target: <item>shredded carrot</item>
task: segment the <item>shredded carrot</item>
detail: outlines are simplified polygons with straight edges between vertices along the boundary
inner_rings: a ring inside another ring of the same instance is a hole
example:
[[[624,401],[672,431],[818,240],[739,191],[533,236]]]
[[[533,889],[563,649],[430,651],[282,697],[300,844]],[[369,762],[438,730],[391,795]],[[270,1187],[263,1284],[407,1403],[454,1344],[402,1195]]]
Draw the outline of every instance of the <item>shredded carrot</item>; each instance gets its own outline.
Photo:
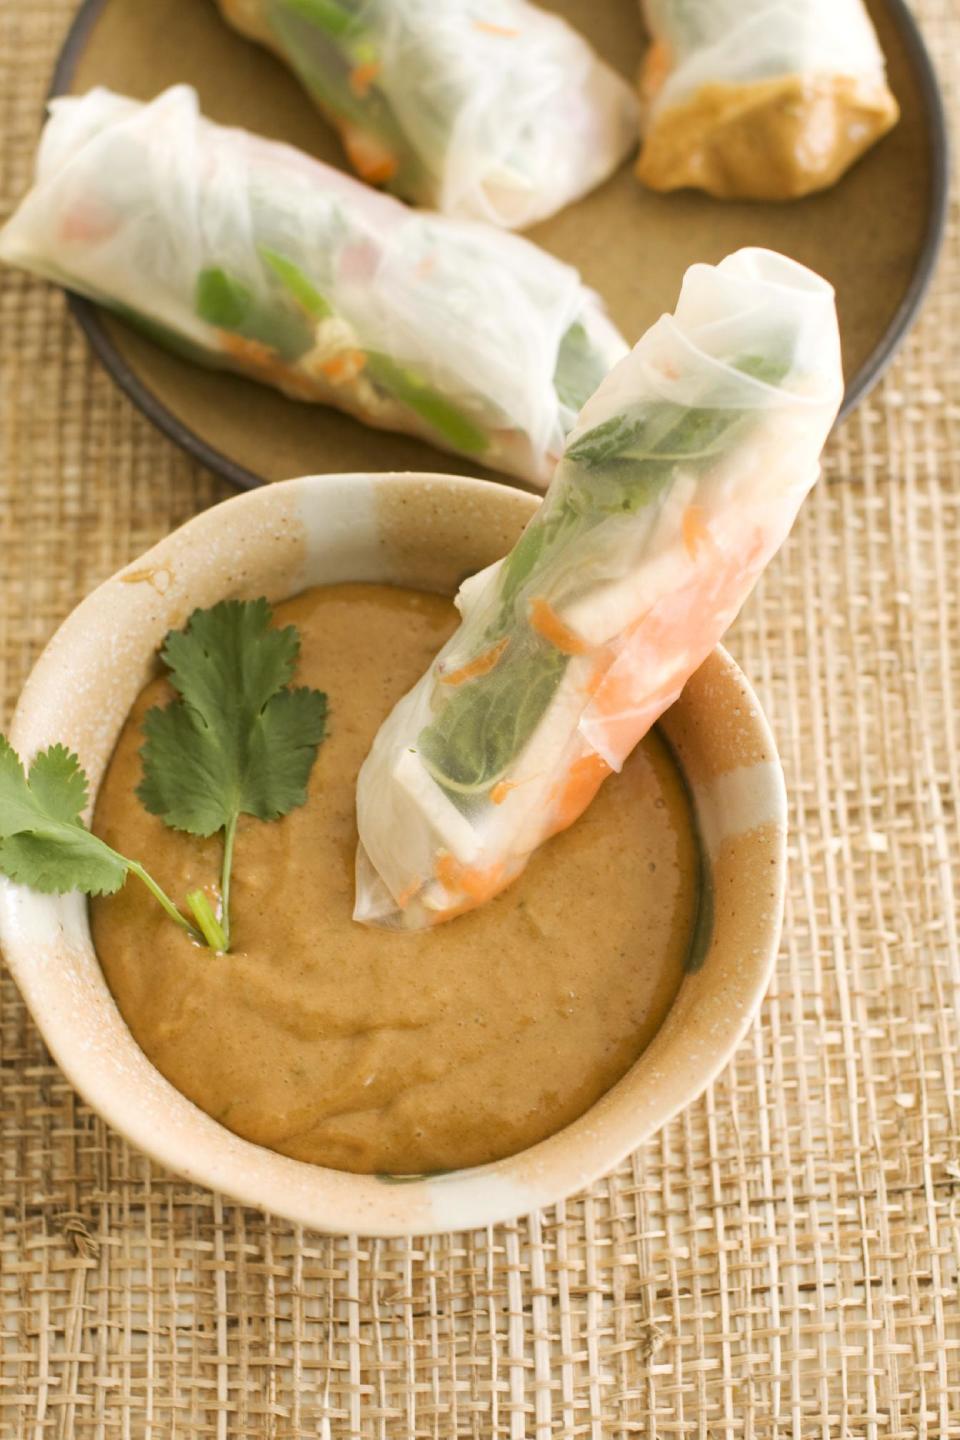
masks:
[[[445,684],[455,686],[467,681],[487,674],[494,669],[509,644],[509,636],[504,636],[489,649],[453,672],[439,674],[439,680]]]
[[[444,850],[439,853],[436,858],[435,869],[436,878],[445,886],[452,888],[456,885],[458,880],[459,864],[449,852]]]
[[[598,663],[584,686],[585,694],[592,699],[596,696],[606,680],[614,658],[608,653],[603,653]]]
[[[641,87],[644,96],[651,98],[657,95],[662,88],[672,67],[672,58],[670,49],[664,40],[656,40],[650,46],[645,55],[642,68]]]
[[[516,38],[520,35],[520,31],[516,29],[500,25],[493,22],[478,20],[474,20],[474,27],[481,32],[506,38]]]
[[[447,851],[442,851],[437,857],[435,868],[436,878],[449,890],[462,890],[473,904],[479,904],[495,895],[506,883],[503,863],[498,863],[485,870],[464,866]]]
[[[587,653],[591,647],[559,617],[551,605],[541,597],[531,602],[529,615],[531,627],[562,653],[573,656]]]
[[[348,79],[350,87],[354,95],[361,99],[365,98],[374,82],[381,72],[381,65],[377,60],[359,64],[350,71]]]
[[[363,351],[356,349],[347,349],[337,353],[320,364],[319,368],[334,384],[349,383],[361,372],[366,364],[367,357]]]
[[[435,877],[450,890],[461,890],[465,898],[442,910],[433,912],[430,923],[437,924],[448,921],[473,909],[503,891],[516,877],[523,865],[499,863],[484,871],[462,866],[445,850],[436,855]]]
[[[372,184],[384,183],[394,177],[399,167],[398,158],[376,136],[347,122],[341,121],[339,127],[344,145],[351,163],[361,178]]]
[[[682,535],[685,548],[691,559],[695,558],[702,545],[710,542],[711,538],[709,528],[706,522],[703,507],[696,505],[688,505],[684,511],[682,518]]]
[[[516,788],[516,782],[504,781],[499,781],[492,789],[490,793],[490,798],[493,804],[498,805],[502,804],[510,792]]]
[[[323,393],[315,378],[280,360],[276,353],[261,342],[237,335],[233,331],[219,330],[218,335],[223,351],[237,362],[238,369],[252,373],[259,378],[268,380],[285,394],[306,400],[323,399]]]
[[[396,903],[401,910],[406,908],[410,901],[421,887],[421,882],[418,878],[414,878],[410,883],[396,898]]]
[[[590,752],[573,763],[557,795],[554,807],[550,834],[566,828],[574,822],[592,801],[602,783],[611,772],[611,768],[598,754]]]
[[[237,359],[266,371],[272,371],[276,364],[276,353],[261,341],[238,335],[231,331],[219,330],[219,336],[222,347],[226,353]]]

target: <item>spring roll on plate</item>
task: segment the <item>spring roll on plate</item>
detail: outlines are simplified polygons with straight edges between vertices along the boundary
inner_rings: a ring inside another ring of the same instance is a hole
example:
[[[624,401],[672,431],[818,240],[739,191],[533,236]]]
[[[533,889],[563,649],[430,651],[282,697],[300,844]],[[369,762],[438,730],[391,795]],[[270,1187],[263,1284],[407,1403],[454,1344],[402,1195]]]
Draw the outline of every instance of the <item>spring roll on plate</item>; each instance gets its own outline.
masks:
[[[362,178],[416,204],[509,227],[523,227],[543,219],[603,181],[636,145],[636,101],[629,85],[597,57],[584,39],[562,20],[523,0],[326,0],[219,0],[221,12],[237,29],[273,50],[293,68],[316,103],[338,130],[351,163]]]
[[[790,199],[832,185],[864,151],[893,126],[900,112],[886,81],[884,57],[862,0],[642,0],[653,42],[645,59],[641,82],[643,143],[637,169],[643,182],[658,191],[693,186],[722,198]]]
[[[376,427],[409,433],[545,488],[580,406],[628,347],[575,270],[518,236],[474,223],[415,211],[286,145],[213,124],[200,116],[195,91],[177,85],[146,105],[98,88],[81,98],[55,99],[41,142],[34,186],[0,235],[0,256],[111,307],[161,342],[205,364],[233,369],[302,400],[333,405]]]
[[[584,408],[540,509],[507,557],[464,583],[457,600],[463,621],[429,670],[384,721],[359,776],[356,920],[417,929],[456,916],[493,896],[516,878],[537,846],[578,819],[607,775],[618,768],[724,634],[788,530],[819,469],[820,452],[843,395],[840,349],[833,290],[815,273],[769,250],[741,250],[715,267],[699,264],[688,270],[675,313],[661,318],[601,384]]]

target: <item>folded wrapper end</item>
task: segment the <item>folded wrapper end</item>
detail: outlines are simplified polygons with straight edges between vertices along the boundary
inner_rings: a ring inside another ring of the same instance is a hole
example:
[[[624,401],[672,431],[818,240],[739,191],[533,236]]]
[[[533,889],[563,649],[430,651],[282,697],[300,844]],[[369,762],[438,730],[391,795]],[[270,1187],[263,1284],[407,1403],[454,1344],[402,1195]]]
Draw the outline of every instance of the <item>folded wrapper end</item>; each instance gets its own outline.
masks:
[[[365,926],[395,931],[412,932],[431,928],[444,918],[452,903],[446,888],[436,881],[428,882],[402,906],[398,904],[375,867],[362,843],[358,843],[355,865],[356,898],[352,919]]]
[[[355,864],[355,877],[356,895],[352,920],[363,925],[395,930],[402,930],[408,928],[403,910],[399,908],[371,861],[362,843],[358,843]]]

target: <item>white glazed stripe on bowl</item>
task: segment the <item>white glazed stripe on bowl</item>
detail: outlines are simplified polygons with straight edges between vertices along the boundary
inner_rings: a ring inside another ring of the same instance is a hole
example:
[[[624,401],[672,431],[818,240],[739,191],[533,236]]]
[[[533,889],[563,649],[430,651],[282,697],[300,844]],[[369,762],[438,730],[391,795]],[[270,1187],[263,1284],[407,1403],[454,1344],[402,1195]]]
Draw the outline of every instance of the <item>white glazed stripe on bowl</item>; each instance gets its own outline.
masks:
[[[390,1236],[479,1227],[525,1213],[565,1197],[610,1168],[701,1091],[731,1055],[763,993],[776,952],[782,906],[785,809],[782,776],[772,739],[746,680],[719,649],[690,685],[704,693],[678,703],[665,728],[691,781],[714,882],[715,931],[704,970],[687,977],[661,1032],[626,1077],[572,1126],[527,1151],[479,1169],[397,1183],[297,1162],[241,1139],[207,1116],[171,1086],[141,1052],[116,1008],[93,949],[83,896],[46,897],[0,879],[0,945],[53,1055],[72,1084],[111,1125],[164,1166],[236,1199],[320,1230]],[[290,597],[310,585],[353,580],[408,584],[451,593],[465,572],[491,562],[510,545],[537,505],[534,498],[506,487],[455,477],[406,474],[307,477],[236,497],[194,519],[95,591],[60,628],[34,669],[13,719],[11,742],[24,757],[59,739],[77,750],[96,790],[132,701],[155,665],[156,651],[168,629],[183,624],[191,610],[229,596]],[[713,744],[708,714],[735,714],[735,742],[747,759],[721,774],[708,754]],[[716,771],[709,783],[697,784],[697,768]],[[726,911],[728,885],[737,889],[737,903]],[[743,886],[759,900],[744,906]]]

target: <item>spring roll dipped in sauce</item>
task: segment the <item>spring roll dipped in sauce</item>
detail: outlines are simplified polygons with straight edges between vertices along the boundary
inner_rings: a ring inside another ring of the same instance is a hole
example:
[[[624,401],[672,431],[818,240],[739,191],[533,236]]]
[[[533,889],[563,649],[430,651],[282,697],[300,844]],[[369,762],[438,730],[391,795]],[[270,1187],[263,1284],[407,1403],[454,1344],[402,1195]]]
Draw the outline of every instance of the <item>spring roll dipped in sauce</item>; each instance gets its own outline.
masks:
[[[675,314],[662,317],[609,375],[582,411],[541,508],[507,557],[464,583],[457,601],[462,623],[422,678],[384,722],[360,773],[357,793],[358,839],[356,920],[416,929],[453,918],[509,886],[541,843],[574,822],[719,641],[787,532],[819,469],[819,456],[843,395],[840,349],[833,289],[813,272],[772,251],[742,250],[715,266],[695,265],[686,274]]]
[[[166,345],[206,365],[232,369],[297,399],[335,406],[378,428],[404,432],[545,488],[579,408],[627,346],[577,272],[522,238],[486,226],[410,209],[292,148],[202,118],[194,90],[177,85],[146,105],[99,88],[82,97],[55,99],[41,142],[34,185],[0,235],[0,257],[103,303]]]
[[[693,186],[721,198],[788,200],[832,185],[876,141],[894,125],[900,111],[886,81],[884,57],[862,0],[641,0],[652,42],[641,73],[643,143],[636,172],[649,187],[664,191]]]
[[[357,175],[413,203],[507,227],[525,227],[549,215],[596,186],[620,164],[636,143],[636,101],[628,84],[596,56],[585,40],[560,18],[522,0],[356,0],[218,0],[223,16],[243,33],[270,48],[292,67],[321,111],[337,129]]]

